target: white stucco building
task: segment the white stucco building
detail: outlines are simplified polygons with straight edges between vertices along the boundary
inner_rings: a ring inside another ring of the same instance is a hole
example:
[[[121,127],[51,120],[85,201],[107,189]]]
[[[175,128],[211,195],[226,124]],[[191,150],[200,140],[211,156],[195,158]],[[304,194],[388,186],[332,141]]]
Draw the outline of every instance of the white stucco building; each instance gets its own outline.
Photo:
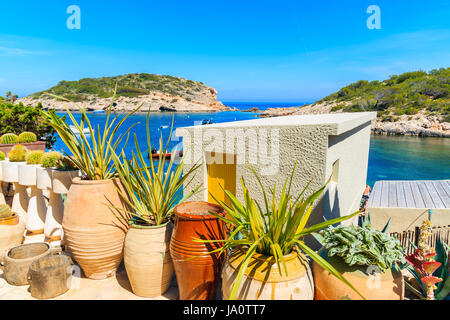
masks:
[[[175,135],[183,138],[183,150],[186,157],[186,169],[196,163],[203,163],[198,171],[193,185],[203,184],[204,190],[195,196],[193,200],[213,201],[210,192],[218,199],[226,199],[219,184],[232,192],[242,200],[243,191],[239,179],[243,177],[253,197],[262,205],[263,197],[258,184],[248,165],[252,166],[260,176],[267,191],[277,184],[277,196],[281,192],[283,181],[291,175],[296,159],[298,163],[293,182],[293,196],[299,192],[312,180],[308,194],[324,185],[330,176],[332,177],[330,185],[317,205],[310,221],[317,222],[351,213],[358,210],[362,194],[366,184],[370,136],[371,121],[376,118],[376,112],[363,112],[359,113],[339,113],[316,115],[287,116],[178,128]],[[183,191],[189,192],[190,188]]]

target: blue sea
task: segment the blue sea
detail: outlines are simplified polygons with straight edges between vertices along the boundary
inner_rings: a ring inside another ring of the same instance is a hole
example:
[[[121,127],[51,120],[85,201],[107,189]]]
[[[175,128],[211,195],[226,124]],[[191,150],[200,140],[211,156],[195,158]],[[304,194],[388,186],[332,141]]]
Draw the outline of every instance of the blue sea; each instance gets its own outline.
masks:
[[[396,136],[378,136],[372,135],[371,138],[367,182],[372,187],[377,180],[388,180],[441,179],[450,179],[450,139],[442,138],[427,138]],[[152,113],[150,117],[150,128],[152,143],[158,150],[157,144],[161,134],[166,138],[169,133],[173,116],[174,128],[199,124],[204,120],[210,120],[215,123],[254,119],[258,114],[249,112],[234,111],[232,112],[202,113]],[[135,133],[139,144],[146,147],[146,114],[136,114],[129,117],[122,127],[127,128],[131,125],[136,124],[131,131],[132,137]],[[277,106],[297,106],[303,103],[236,103],[240,110],[244,110],[255,106],[260,109]],[[98,124],[103,127],[107,115],[90,113],[89,118],[94,126]],[[125,150],[128,156],[134,148],[134,142],[131,138]],[[54,149],[59,150],[66,149],[64,144],[59,138],[55,145]],[[171,147],[176,146],[180,141],[175,140],[170,142]],[[81,114],[75,114],[75,118],[79,121]],[[71,124],[69,118],[67,122]]]

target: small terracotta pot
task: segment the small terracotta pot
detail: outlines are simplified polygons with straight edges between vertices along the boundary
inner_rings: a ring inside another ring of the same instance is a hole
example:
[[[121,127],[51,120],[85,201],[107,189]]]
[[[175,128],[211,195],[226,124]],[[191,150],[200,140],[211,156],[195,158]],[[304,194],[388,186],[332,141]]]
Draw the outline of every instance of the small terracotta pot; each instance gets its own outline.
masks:
[[[241,300],[313,300],[314,296],[314,286],[311,271],[307,259],[296,251],[294,251],[284,257],[287,270],[287,275],[285,272],[284,267],[281,263],[282,273],[280,271],[274,257],[269,257],[259,254],[254,254],[251,258],[237,292],[236,299]],[[223,268],[222,295],[223,299],[229,299],[233,285],[236,279],[241,264],[245,257],[246,250],[239,248],[235,248],[227,259]]]
[[[226,227],[224,222],[216,217],[208,213],[211,211],[224,216],[224,209],[218,205],[206,202],[186,202],[175,207],[174,212],[175,226],[171,241],[170,250],[178,283],[180,299],[185,300],[211,300],[216,298],[217,289],[219,284],[224,254],[220,256],[216,253],[212,254],[209,252],[222,246],[222,243],[207,243],[195,242],[194,239],[213,240],[222,240],[226,238]],[[194,259],[187,260],[194,257]]]
[[[123,188],[119,179],[103,180],[83,180],[79,177],[74,178],[65,202],[62,225],[64,234],[64,239],[73,257],[80,266],[86,276],[91,279],[102,279],[114,276],[123,256],[123,249],[125,236],[129,225],[123,220],[116,217],[124,214],[113,207],[130,210],[119,194],[117,188]]]
[[[354,266],[350,267],[339,256],[328,257],[323,254],[321,255],[347,280],[368,300],[403,300],[404,296],[404,283],[402,274],[393,270],[387,270],[386,272],[371,276],[366,273],[367,267]],[[315,300],[341,300],[345,299],[362,300],[360,296],[348,286],[324,269],[314,261],[313,266],[313,271],[315,286]]]
[[[171,223],[166,223],[165,225],[159,226],[143,226],[131,225],[128,231],[125,239],[124,254],[124,261],[128,277],[134,294],[143,297],[155,297],[160,296],[168,290],[173,276],[173,266],[171,257],[169,251],[169,245],[173,227]]]
[[[4,275],[5,279],[9,284],[17,286],[28,285],[28,273],[30,265],[36,260],[40,258],[51,254],[53,251],[47,243],[31,243],[17,246],[9,249],[4,258],[5,263],[4,270]]]
[[[0,219],[0,262],[3,262],[4,255],[8,249],[18,245],[22,244],[24,237],[25,225],[22,219],[18,215],[14,213],[10,218]]]
[[[78,170],[63,171],[59,170],[53,170],[52,175],[52,188],[54,193],[61,194],[67,194],[70,187],[72,183],[73,178],[80,176],[80,171]]]

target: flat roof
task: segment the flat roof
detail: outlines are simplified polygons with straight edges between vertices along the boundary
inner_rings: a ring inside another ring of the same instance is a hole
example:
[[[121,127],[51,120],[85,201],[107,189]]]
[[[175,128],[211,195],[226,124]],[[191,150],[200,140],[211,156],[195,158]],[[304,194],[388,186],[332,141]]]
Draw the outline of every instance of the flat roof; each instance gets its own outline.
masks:
[[[325,125],[333,127],[336,129],[335,134],[340,134],[366,123],[376,118],[376,112],[356,112],[354,113],[335,113],[323,114],[301,115],[294,115],[264,118],[221,123],[210,124],[201,126],[204,129],[231,127],[235,128],[244,127],[268,127],[304,126]],[[192,129],[199,126],[191,126],[189,127],[185,127],[182,129]]]

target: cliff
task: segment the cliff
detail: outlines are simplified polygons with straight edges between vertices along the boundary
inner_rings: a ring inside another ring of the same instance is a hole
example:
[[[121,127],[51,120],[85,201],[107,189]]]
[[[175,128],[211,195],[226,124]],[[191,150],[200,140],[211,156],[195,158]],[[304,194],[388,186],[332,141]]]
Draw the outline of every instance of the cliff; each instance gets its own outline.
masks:
[[[41,102],[44,108],[64,110],[64,104],[71,110],[77,110],[81,107],[85,107],[89,110],[103,110],[110,105],[116,83],[117,87],[116,98],[113,105],[114,110],[118,112],[125,112],[130,111],[142,104],[140,111],[164,111],[187,112],[203,112],[229,110],[230,109],[217,100],[217,92],[214,88],[208,87],[203,83],[176,77],[141,73],[139,74],[130,74],[113,77],[93,78],[87,78],[76,81],[62,81],[54,87],[17,100],[27,105],[35,105]],[[48,96],[46,92],[71,100],[73,102],[67,102]]]
[[[377,118],[372,124],[373,133],[384,134],[450,137],[450,68],[442,68],[428,72],[421,71],[409,72],[399,75],[391,76],[388,80],[380,81],[368,81],[362,80],[345,87],[334,93],[310,105],[300,107],[268,109],[259,116],[264,117],[270,117],[284,115],[313,114],[341,112],[377,111]]]

